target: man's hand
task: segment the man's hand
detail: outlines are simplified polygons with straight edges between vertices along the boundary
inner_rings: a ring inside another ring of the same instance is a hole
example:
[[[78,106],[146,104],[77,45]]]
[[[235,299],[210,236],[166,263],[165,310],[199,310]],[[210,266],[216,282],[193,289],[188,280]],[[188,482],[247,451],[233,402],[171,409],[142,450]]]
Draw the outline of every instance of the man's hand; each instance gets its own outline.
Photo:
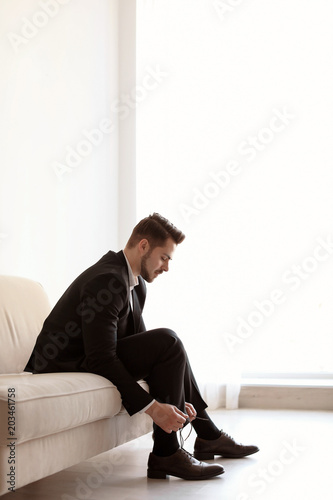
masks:
[[[179,410],[176,406],[155,401],[145,412],[151,417],[155,424],[162,428],[167,433],[175,432],[182,428],[188,416]]]
[[[192,422],[196,417],[197,413],[195,409],[192,404],[185,402],[186,411],[190,422]]]

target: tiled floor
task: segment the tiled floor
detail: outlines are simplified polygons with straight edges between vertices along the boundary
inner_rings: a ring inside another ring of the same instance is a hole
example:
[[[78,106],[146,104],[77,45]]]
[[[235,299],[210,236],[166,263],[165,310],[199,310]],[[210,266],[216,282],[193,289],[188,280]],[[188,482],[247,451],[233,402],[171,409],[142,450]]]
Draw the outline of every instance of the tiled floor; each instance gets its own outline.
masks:
[[[224,466],[226,473],[220,476],[206,481],[186,481],[175,478],[164,480],[148,480],[146,476],[146,464],[152,441],[150,434],[118,448],[32,484],[26,486],[15,492],[15,496],[11,493],[4,495],[2,500],[144,500],[174,500],[187,498],[239,500],[333,500],[333,473],[331,448],[333,444],[333,413],[322,412],[279,410],[244,410],[222,410],[210,413],[217,425],[244,444],[257,444],[260,448],[260,452],[250,457],[236,460],[219,458],[215,459]],[[192,452],[195,435],[193,432],[183,447]]]

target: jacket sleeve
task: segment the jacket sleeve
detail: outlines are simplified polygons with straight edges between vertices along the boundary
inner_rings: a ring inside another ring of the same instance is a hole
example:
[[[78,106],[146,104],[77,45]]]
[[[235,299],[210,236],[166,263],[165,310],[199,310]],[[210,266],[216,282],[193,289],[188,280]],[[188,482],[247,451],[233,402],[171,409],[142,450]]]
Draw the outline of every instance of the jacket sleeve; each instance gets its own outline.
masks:
[[[92,280],[84,286],[81,292],[81,304],[82,332],[85,354],[84,368],[88,371],[105,377],[115,385],[121,394],[123,404],[129,414],[133,415],[148,405],[154,398],[144,390],[130,374],[117,355],[117,330],[120,316],[124,314],[124,310],[128,305],[128,288],[122,278],[114,276],[111,280],[100,277]]]

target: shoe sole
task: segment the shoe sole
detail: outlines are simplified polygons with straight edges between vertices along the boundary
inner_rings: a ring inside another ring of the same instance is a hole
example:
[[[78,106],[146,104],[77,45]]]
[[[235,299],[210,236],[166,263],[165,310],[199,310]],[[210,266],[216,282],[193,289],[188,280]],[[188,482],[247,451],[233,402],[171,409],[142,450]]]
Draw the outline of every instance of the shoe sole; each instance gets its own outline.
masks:
[[[198,460],[202,461],[215,459],[213,458],[216,456],[221,456],[225,458],[242,458],[253,454],[258,452],[260,450],[255,450],[255,451],[244,454],[237,455],[227,454],[212,453],[206,452],[208,453],[202,452],[194,452],[193,456]]]
[[[178,478],[186,480],[202,480],[209,479],[215,477],[224,473],[225,471],[223,470],[214,474],[204,476],[186,477],[179,475],[178,475],[171,473],[167,473],[163,471],[153,470],[148,468],[147,473],[147,477],[151,479],[166,479],[170,476],[178,477]]]

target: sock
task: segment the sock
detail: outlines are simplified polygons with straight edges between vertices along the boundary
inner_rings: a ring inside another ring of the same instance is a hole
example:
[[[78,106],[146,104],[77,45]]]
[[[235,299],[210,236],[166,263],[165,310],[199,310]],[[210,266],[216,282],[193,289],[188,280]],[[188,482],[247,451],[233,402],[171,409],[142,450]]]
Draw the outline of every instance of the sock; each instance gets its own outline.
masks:
[[[202,410],[197,413],[197,418],[192,421],[192,425],[196,432],[198,437],[204,439],[209,440],[213,440],[219,438],[221,434],[221,432],[210,418],[206,410]]]
[[[179,449],[179,445],[176,432],[172,432],[171,434],[164,432],[161,428],[154,424],[154,443],[152,452],[156,455],[162,457],[169,456],[173,454]]]

